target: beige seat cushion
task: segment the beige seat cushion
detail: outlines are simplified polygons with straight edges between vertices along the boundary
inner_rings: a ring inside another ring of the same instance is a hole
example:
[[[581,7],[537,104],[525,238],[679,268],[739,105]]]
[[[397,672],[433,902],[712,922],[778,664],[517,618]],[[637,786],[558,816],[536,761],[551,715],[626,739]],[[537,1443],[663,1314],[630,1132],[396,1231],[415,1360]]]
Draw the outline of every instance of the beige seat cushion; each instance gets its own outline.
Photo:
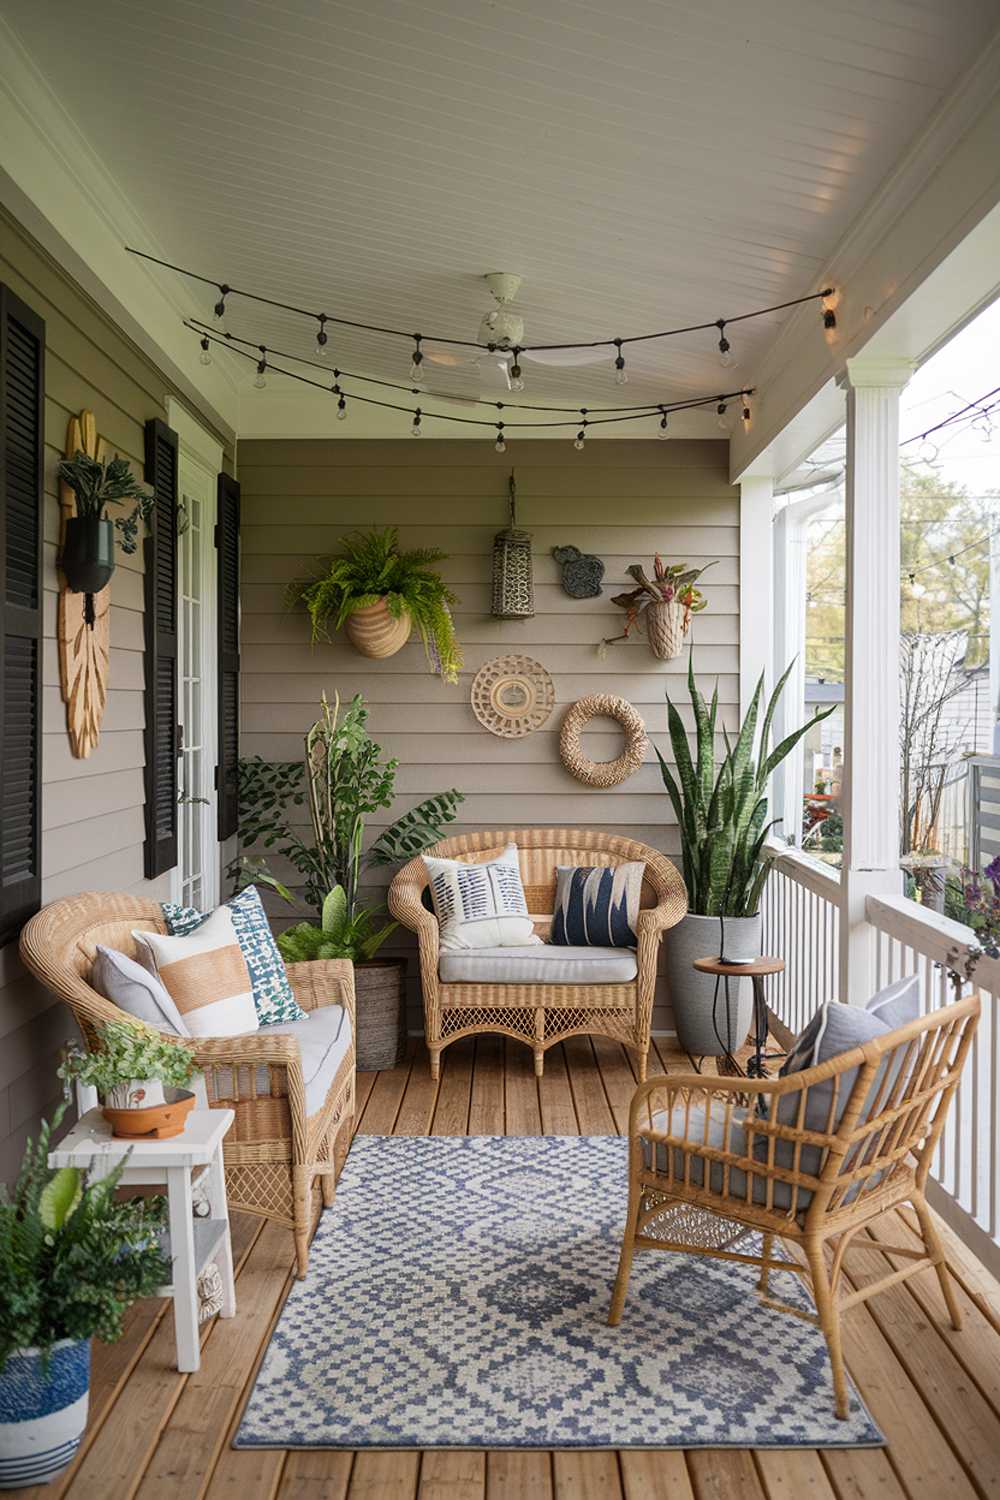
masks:
[[[444,983],[531,984],[577,985],[582,984],[619,984],[631,982],[637,975],[636,950],[624,948],[540,944],[536,946],[498,947],[467,951],[441,952],[439,959],[439,977]]]

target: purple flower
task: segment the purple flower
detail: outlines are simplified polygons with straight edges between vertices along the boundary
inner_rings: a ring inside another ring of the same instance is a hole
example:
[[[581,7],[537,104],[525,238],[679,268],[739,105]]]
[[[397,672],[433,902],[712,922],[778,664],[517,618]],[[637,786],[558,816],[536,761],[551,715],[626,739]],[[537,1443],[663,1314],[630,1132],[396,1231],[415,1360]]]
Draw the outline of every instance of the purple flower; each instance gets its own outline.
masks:
[[[996,889],[1000,884],[1000,855],[998,855],[987,865],[984,872],[985,876]]]

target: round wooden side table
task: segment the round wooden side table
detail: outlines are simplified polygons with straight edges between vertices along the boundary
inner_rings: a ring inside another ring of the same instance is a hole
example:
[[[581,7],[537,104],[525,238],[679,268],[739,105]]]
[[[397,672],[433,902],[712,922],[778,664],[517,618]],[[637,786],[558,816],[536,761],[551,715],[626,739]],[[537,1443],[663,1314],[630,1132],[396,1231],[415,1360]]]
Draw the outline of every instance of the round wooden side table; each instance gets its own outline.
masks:
[[[747,1062],[746,1077],[767,1077],[764,1052],[768,1031],[767,1008],[764,987],[764,977],[784,971],[784,960],[775,956],[762,956],[750,962],[740,963],[726,962],[719,958],[702,958],[694,961],[693,967],[700,972],[716,976],[726,981],[728,1005],[728,979],[751,978],[754,998],[754,1054]],[[736,1073],[741,1072],[733,1057],[726,1053],[725,1060]]]

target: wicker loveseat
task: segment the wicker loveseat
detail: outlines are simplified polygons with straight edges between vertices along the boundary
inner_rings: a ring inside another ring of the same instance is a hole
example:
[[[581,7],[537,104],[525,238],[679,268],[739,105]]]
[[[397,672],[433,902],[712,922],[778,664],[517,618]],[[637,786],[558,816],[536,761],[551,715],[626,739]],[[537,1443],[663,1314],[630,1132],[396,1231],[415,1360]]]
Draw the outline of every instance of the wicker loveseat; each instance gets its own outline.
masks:
[[[554,908],[557,866],[611,866],[630,861],[646,862],[634,963],[629,950],[621,950],[621,971],[609,966],[612,981],[548,982],[537,976],[526,982],[476,977],[475,950],[466,957],[464,978],[447,978],[463,966],[442,962],[437,919],[429,903],[427,871],[421,856],[411,861],[392,879],[388,900],[391,914],[418,936],[426,1038],[433,1078],[438,1076],[441,1050],[463,1035],[501,1032],[533,1047],[536,1073],[541,1077],[545,1050],[566,1037],[582,1033],[606,1034],[631,1046],[644,1079],[649,1044],[659,944],[664,931],[679,921],[686,911],[686,892],[681,876],[666,856],[641,843],[601,832],[566,829],[530,828],[517,830],[480,832],[444,839],[426,851],[433,856],[479,862],[495,857],[510,843],[516,843],[528,909],[538,934],[546,936]],[[535,977],[539,970],[530,954],[525,960]],[[558,947],[540,957],[559,961]],[[628,968],[632,977],[620,977]]]
[[[320,1100],[304,1073],[298,1041],[275,1026],[242,1035],[191,1039],[211,1104],[234,1109],[235,1121],[223,1145],[229,1206],[285,1224],[293,1229],[298,1275],[306,1275],[314,1178],[319,1177],[324,1205],[333,1203],[336,1179],[350,1144],[355,1098],[355,1051],[353,1039]],[[31,919],[22,932],[20,948],[25,965],[42,983],[70,1006],[88,1047],[97,1046],[97,1025],[124,1018],[125,1014],[91,987],[89,978],[98,943],[136,957],[132,929],[166,932],[160,904],[128,894],[89,892],[54,902]],[[342,1005],[355,1029],[354,971],[350,962],[333,960],[289,965],[287,971],[297,1002],[308,1013],[330,1005]],[[130,1025],[149,1029],[129,1015]]]

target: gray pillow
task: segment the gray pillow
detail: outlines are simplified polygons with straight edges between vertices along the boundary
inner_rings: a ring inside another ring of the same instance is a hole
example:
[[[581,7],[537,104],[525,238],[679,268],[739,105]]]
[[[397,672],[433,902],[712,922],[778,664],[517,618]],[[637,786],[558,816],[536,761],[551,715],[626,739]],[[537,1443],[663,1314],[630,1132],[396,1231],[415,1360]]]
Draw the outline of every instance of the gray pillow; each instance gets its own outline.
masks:
[[[98,944],[90,978],[93,988],[126,1013],[163,1032],[186,1037],[191,1035],[176,1005],[159,977],[122,952]]]
[[[920,975],[909,975],[880,990],[868,1003],[865,1008],[866,1012],[877,1017],[891,1030],[897,1029],[917,1019],[920,1014]]]

